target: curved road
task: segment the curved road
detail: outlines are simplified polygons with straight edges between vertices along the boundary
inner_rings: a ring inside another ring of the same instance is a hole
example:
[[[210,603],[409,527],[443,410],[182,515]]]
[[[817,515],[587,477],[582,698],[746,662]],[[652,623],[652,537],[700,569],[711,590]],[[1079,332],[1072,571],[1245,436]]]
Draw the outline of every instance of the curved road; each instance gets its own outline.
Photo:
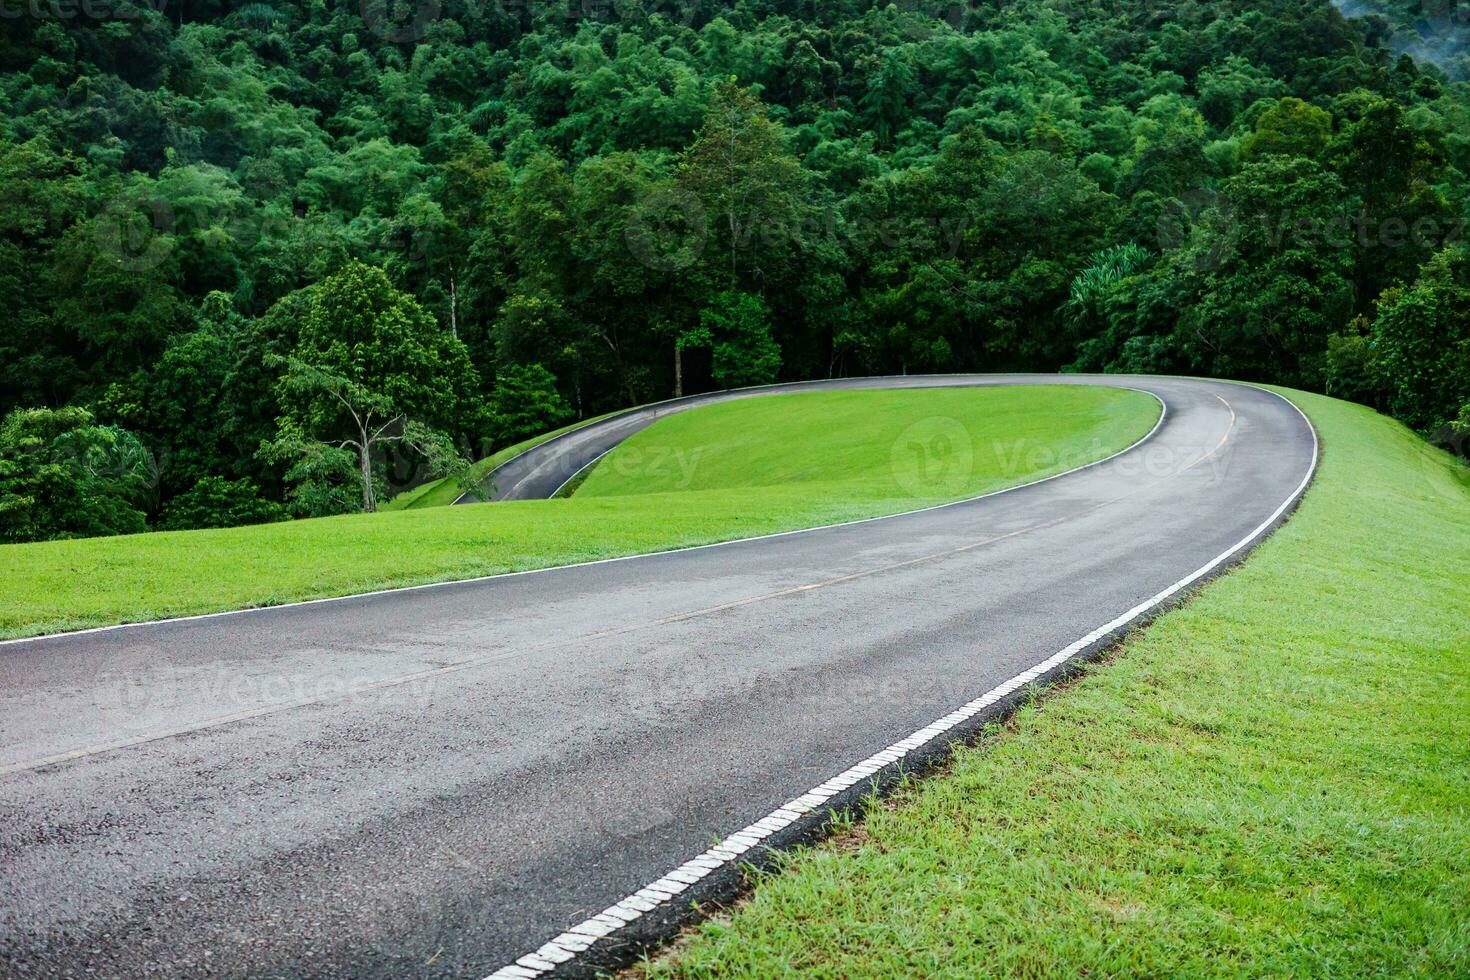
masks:
[[[1286,514],[1314,469],[1315,435],[1287,402],[1260,389],[1180,378],[891,378],[840,387],[1058,382],[1131,385],[1158,394],[1168,411],[1150,439],[1107,462],[1018,490],[898,517],[687,551],[319,603],[25,641],[0,645],[0,963],[6,976],[453,977],[532,977],[555,965],[582,971],[663,930],[691,901],[729,893],[737,863],[814,832],[825,813],[906,766],[919,765],[1005,707],[1027,681],[1048,679],[1241,553]],[[530,474],[554,452],[585,462],[642,420],[639,412],[598,424],[521,461],[524,494],[545,490]]]

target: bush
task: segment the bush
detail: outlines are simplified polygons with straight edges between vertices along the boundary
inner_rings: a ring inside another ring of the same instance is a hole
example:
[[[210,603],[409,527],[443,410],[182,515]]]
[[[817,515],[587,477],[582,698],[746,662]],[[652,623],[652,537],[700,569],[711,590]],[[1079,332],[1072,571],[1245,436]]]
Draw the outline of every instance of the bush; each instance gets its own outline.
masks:
[[[1379,301],[1370,342],[1380,375],[1388,381],[1389,407],[1393,414],[1420,431],[1433,431],[1453,423],[1470,399],[1470,250],[1458,245],[1436,255],[1423,269],[1418,280],[1409,288],[1387,290]]]
[[[540,363],[506,368],[497,377],[491,400],[493,434],[498,446],[510,445],[557,428],[570,421],[573,414],[555,386],[555,377]]]
[[[156,482],[156,469],[151,455],[134,434],[116,427],[95,425],[91,414],[82,408],[16,409],[0,425],[0,540],[15,542],[134,533],[147,530],[143,506]]]
[[[1329,395],[1377,408],[1383,404],[1385,392],[1364,319],[1360,317],[1353,320],[1345,331],[1329,336],[1326,359],[1325,391]]]
[[[216,476],[206,476],[197,481],[192,489],[176,497],[165,506],[160,525],[165,530],[230,527],[275,522],[288,519],[289,515],[283,506],[262,497],[258,488],[248,477],[232,481]]]
[[[780,346],[772,339],[768,308],[761,298],[750,293],[727,291],[714,295],[710,306],[701,311],[700,332],[713,346],[712,373],[715,380],[723,389],[768,384],[776,380],[782,362]]]

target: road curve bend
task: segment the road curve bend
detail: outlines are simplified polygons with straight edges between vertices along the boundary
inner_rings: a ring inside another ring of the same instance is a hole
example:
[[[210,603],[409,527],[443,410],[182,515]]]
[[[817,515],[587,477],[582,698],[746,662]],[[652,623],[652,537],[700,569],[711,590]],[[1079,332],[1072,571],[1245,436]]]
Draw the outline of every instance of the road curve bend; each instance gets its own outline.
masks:
[[[820,391],[879,390],[1011,385],[1018,384],[1075,383],[1125,385],[1127,381],[1086,376],[1006,375],[959,375],[955,376],[902,376],[832,379],[807,382],[795,382],[690,395],[634,408],[574,429],[517,455],[490,472],[478,492],[464,492],[454,503],[462,505],[490,501],[551,499],[574,477],[637,432],[670,415],[721,402],[780,394]]]
[[[1124,385],[1157,394],[1167,409],[1152,437],[1108,461],[1008,492],[894,517],[655,555],[322,602],[13,642],[0,650],[0,964],[13,976],[531,977],[612,963],[682,919],[691,903],[730,894],[740,863],[817,832],[829,810],[929,759],[1000,712],[1030,683],[1050,679],[1243,554],[1284,518],[1312,477],[1318,444],[1309,423],[1289,402],[1263,389],[1212,381],[1143,377],[954,377],[842,381],[806,387],[1067,383]],[[555,441],[496,478],[506,494],[534,497],[673,405],[621,415]]]

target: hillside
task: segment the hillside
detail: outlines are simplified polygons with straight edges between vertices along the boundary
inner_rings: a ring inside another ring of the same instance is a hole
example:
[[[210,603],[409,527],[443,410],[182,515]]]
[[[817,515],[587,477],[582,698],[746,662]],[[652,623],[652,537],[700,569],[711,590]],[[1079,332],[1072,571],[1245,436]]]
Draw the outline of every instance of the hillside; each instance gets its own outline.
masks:
[[[1462,242],[1470,167],[1470,90],[1433,65],[1402,57],[1381,20],[1347,20],[1326,0],[1188,0],[1168,7],[1140,0],[951,5],[688,0],[604,5],[333,2],[144,4],[123,0],[71,18],[28,7],[0,35],[0,414],[0,538],[11,541],[278,520],[356,511],[571,421],[684,392],[786,379],[907,372],[1081,369],[1186,373],[1284,383],[1364,401],[1451,445],[1470,394],[1466,317],[1470,264]]]

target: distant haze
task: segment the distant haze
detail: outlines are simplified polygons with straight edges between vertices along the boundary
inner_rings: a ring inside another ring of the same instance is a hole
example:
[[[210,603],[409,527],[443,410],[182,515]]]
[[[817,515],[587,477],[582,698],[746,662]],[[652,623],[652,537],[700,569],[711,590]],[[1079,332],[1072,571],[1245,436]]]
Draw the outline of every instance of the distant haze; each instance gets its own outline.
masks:
[[[1345,17],[1355,18],[1377,15],[1386,20],[1390,30],[1382,42],[1395,53],[1406,53],[1419,60],[1436,64],[1457,80],[1470,79],[1470,60],[1467,56],[1467,45],[1470,41],[1470,3],[1451,0],[1332,0]]]

